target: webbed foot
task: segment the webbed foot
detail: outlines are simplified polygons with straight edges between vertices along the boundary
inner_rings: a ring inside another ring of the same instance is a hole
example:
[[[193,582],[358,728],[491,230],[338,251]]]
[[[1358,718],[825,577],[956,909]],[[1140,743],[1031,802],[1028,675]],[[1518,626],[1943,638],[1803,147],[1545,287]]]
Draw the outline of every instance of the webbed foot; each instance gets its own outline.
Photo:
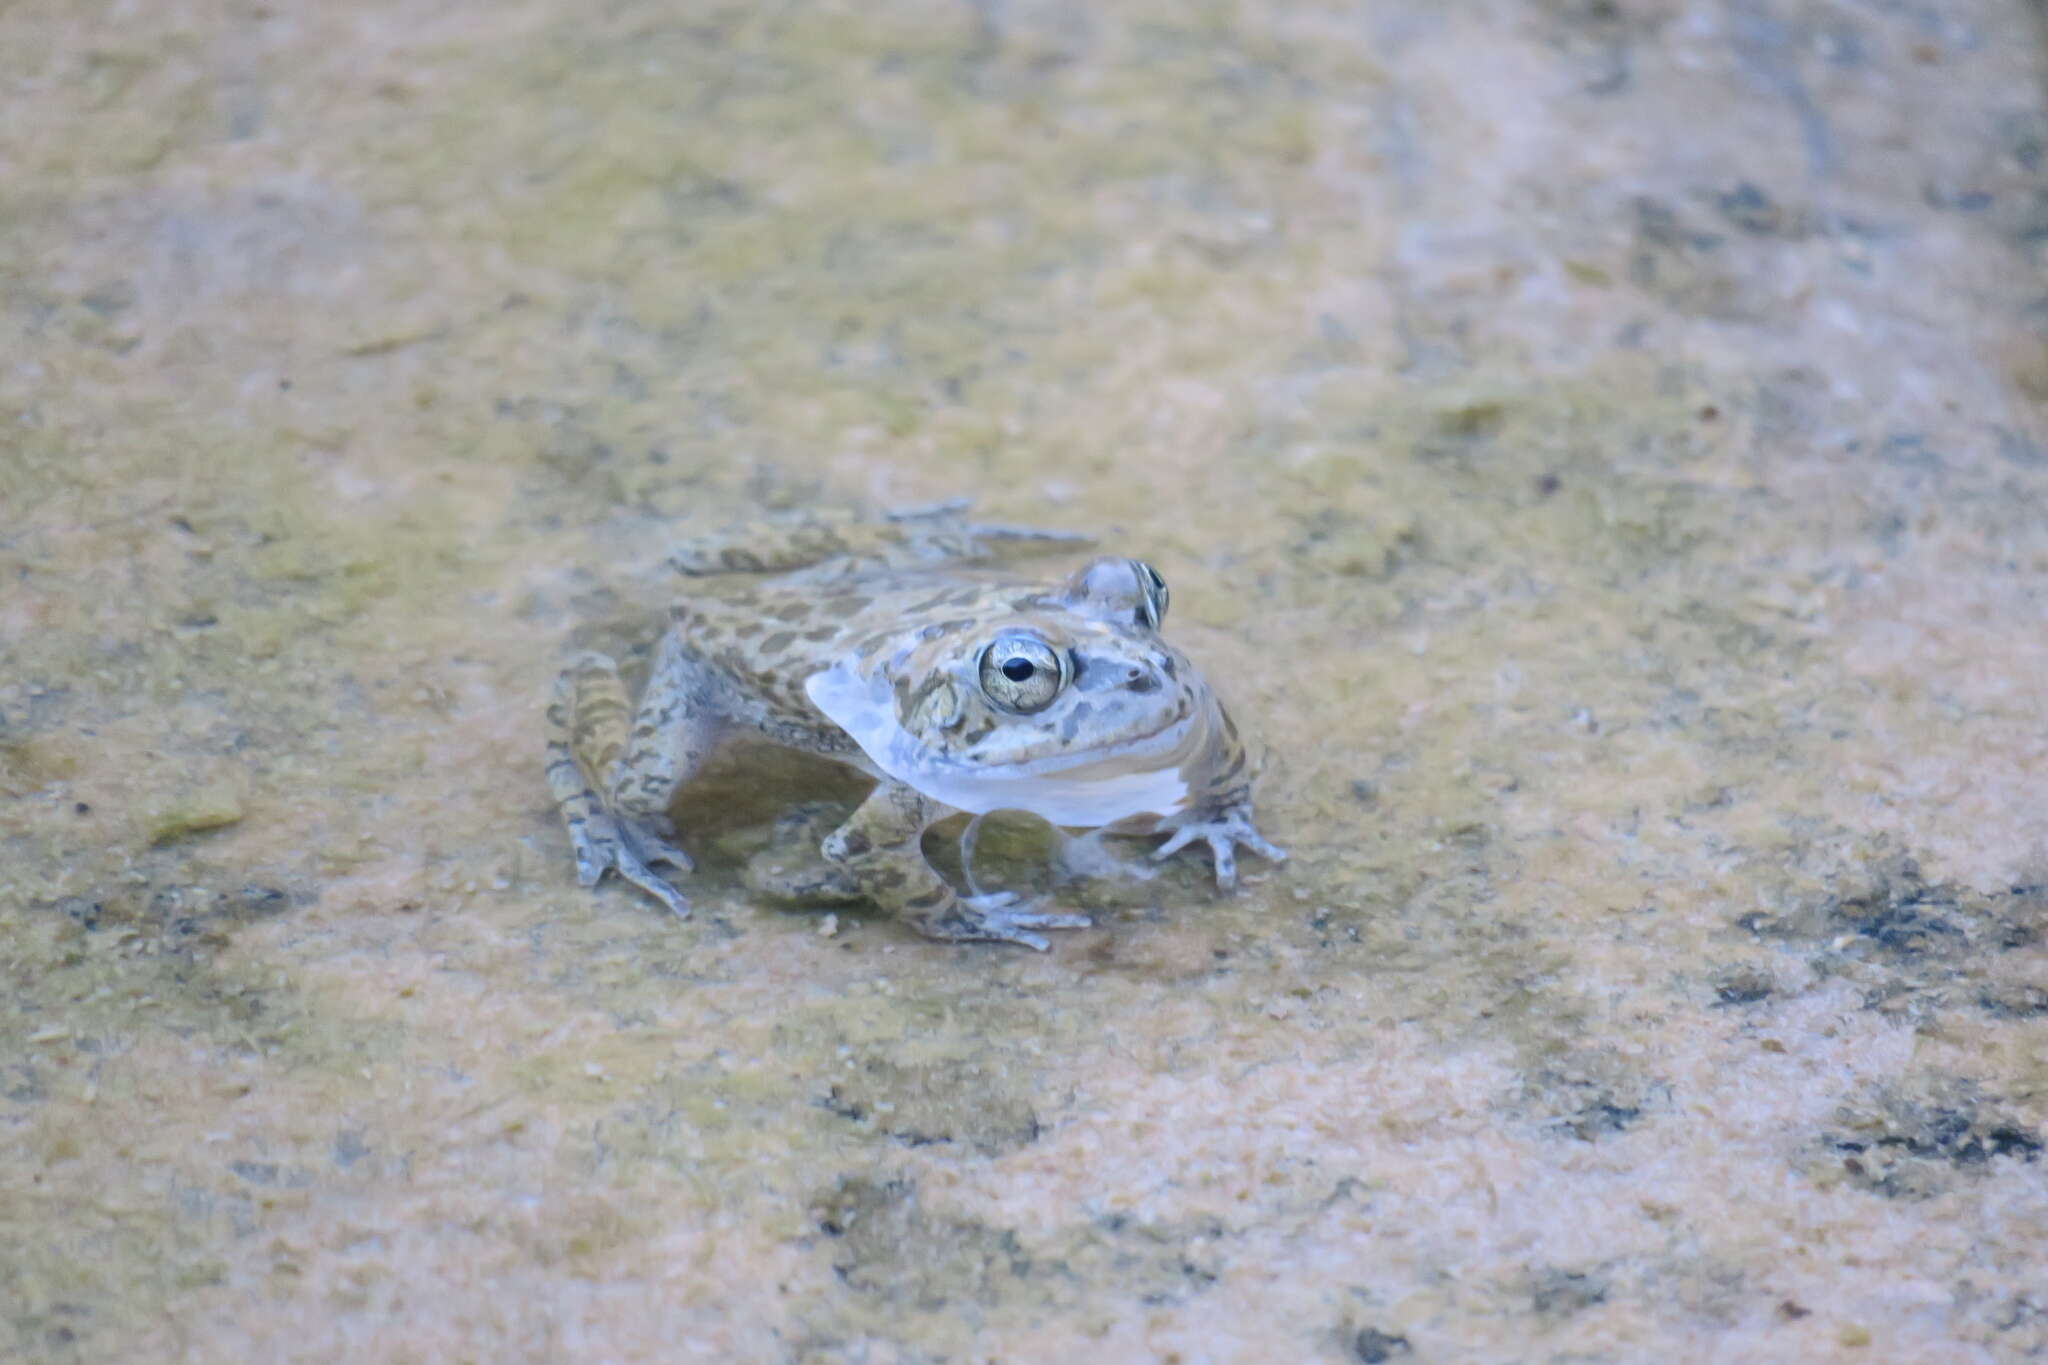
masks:
[[[958,897],[950,908],[933,917],[916,921],[916,928],[929,938],[951,941],[986,941],[1018,944],[1042,952],[1048,950],[1050,942],[1032,929],[1074,929],[1091,927],[1093,920],[1085,915],[1033,911],[1017,905],[1018,897],[1011,892]]]
[[[659,901],[679,918],[690,918],[690,903],[672,884],[653,870],[654,864],[665,864],[686,872],[694,869],[690,857],[663,835],[601,809],[569,824],[579,884],[594,888],[607,872],[613,872]]]
[[[1273,862],[1283,862],[1287,853],[1262,837],[1253,826],[1248,812],[1242,809],[1231,809],[1211,818],[1190,820],[1176,827],[1167,841],[1152,852],[1153,860],[1161,860],[1198,840],[1206,842],[1212,852],[1217,886],[1230,891],[1236,884],[1236,848],[1242,846]]]

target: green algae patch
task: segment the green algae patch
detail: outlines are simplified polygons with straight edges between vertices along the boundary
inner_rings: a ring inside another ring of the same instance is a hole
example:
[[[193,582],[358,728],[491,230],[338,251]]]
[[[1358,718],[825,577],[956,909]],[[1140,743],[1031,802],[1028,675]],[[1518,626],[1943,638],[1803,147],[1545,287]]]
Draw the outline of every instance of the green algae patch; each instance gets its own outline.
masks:
[[[228,779],[217,779],[176,791],[144,809],[141,815],[142,831],[148,844],[153,846],[235,825],[244,819],[246,811],[240,784]]]
[[[75,744],[65,736],[49,735],[10,741],[0,740],[0,795],[12,798],[22,797],[53,782],[63,781],[76,775],[81,767]]]

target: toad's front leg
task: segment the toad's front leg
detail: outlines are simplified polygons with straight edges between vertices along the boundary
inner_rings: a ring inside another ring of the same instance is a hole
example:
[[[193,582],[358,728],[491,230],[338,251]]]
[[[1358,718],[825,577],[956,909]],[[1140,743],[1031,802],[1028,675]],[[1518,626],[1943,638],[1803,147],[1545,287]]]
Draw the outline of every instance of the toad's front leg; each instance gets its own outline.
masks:
[[[1160,830],[1171,836],[1151,853],[1155,860],[1162,859],[1197,841],[1205,842],[1211,851],[1218,888],[1228,891],[1235,888],[1237,879],[1235,849],[1241,845],[1276,863],[1286,860],[1286,852],[1266,840],[1253,825],[1250,804],[1246,802],[1224,808],[1192,814]]]
[[[925,860],[920,845],[924,829],[945,811],[908,786],[885,779],[839,829],[825,839],[821,850],[828,861],[840,867],[862,895],[898,915],[927,937],[941,940],[1009,942],[1044,951],[1049,943],[1032,929],[1086,928],[1093,922],[1084,915],[1035,912],[1019,904],[1011,892],[961,897]]]

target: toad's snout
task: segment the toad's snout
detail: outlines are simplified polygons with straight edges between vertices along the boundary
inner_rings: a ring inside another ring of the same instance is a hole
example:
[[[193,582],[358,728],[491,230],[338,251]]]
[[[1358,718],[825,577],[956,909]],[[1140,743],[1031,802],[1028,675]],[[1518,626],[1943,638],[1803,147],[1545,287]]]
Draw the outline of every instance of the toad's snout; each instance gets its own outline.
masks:
[[[1171,661],[1163,658],[1137,657],[1116,658],[1098,655],[1082,658],[1073,683],[1079,691],[1100,693],[1122,691],[1143,695],[1160,692],[1178,673]]]

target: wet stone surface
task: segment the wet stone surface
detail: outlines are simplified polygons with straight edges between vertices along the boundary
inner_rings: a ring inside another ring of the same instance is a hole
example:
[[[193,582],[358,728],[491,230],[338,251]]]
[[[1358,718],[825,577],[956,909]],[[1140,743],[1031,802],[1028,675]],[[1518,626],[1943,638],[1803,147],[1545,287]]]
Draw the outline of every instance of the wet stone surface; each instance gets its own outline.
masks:
[[[2039,6],[1868,2],[867,5],[20,3],[0,17],[0,1358],[196,1360],[2014,1360],[2048,1354],[2048,424],[2048,127]],[[746,889],[796,813],[858,800],[844,776],[787,758],[728,764],[676,811],[699,865],[686,924],[620,889],[579,890],[540,772],[540,709],[563,651],[599,647],[639,671],[676,583],[659,566],[677,537],[762,513],[962,496],[991,518],[1082,531],[1158,565],[1172,585],[1170,632],[1226,696],[1261,754],[1260,823],[1294,857],[1218,897],[1198,853],[1149,879],[1054,880],[1043,830],[991,821],[975,871],[1095,916],[1047,953],[930,944],[859,908],[792,913]]]

